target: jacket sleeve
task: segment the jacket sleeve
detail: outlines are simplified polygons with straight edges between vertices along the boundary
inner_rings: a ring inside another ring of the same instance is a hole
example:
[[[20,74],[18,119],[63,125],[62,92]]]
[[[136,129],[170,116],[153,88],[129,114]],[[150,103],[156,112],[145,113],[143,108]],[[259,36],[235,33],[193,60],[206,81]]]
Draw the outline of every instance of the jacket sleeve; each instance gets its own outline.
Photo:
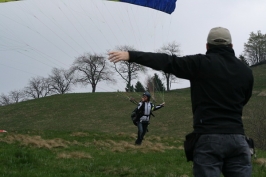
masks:
[[[128,51],[130,57],[129,62],[134,62],[151,68],[156,70],[160,70],[166,73],[170,73],[180,78],[187,79],[191,79],[194,77],[196,77],[200,69],[200,64],[203,57],[203,56],[199,54],[197,55],[193,55],[181,57],[177,57],[176,55],[170,55],[162,53],[141,52],[137,51]]]
[[[162,105],[156,105],[156,106],[152,104],[152,111],[155,111],[165,106]]]

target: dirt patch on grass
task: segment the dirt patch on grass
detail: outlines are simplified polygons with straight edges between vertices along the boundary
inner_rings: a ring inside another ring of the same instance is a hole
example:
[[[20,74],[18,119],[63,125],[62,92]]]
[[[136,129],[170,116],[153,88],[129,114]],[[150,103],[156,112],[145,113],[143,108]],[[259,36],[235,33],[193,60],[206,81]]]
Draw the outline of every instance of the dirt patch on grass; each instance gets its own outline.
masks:
[[[98,149],[100,149],[115,152],[126,152],[130,151],[134,153],[139,152],[147,153],[150,152],[163,152],[168,149],[182,149],[179,147],[171,146],[167,143],[163,143],[162,137],[156,136],[151,136],[144,140],[141,146],[135,145],[134,143],[136,138],[136,134],[129,134],[131,135],[122,134],[119,136],[124,136],[128,138],[128,140],[115,140],[111,139],[101,140],[94,140],[89,142],[83,143],[75,141],[68,141],[60,138],[48,139],[44,139],[40,136],[33,136],[21,134],[9,134],[4,137],[0,138],[0,142],[5,142],[10,144],[13,143],[18,143],[26,146],[30,146],[40,148],[52,149],[55,148],[67,148],[74,145],[89,147],[90,146],[94,146]],[[62,153],[58,155],[58,158],[91,158],[90,156],[84,153],[78,152],[71,153]],[[86,133],[80,132],[74,132],[69,135],[72,136],[79,137],[90,136]]]
[[[100,169],[102,173],[106,174],[104,175],[108,175],[112,174],[118,176],[132,176],[129,174],[134,174],[139,170],[131,167],[126,167],[120,166],[122,167],[108,166],[102,166],[104,167],[100,167],[102,168]]]
[[[33,136],[18,134],[11,134],[4,137],[6,138],[0,139],[0,141],[4,142],[9,143],[9,144],[18,142],[24,145],[37,147],[40,148],[45,148],[49,149],[63,147],[69,147],[67,146],[74,143],[72,142],[66,141],[62,139],[58,138],[48,140],[44,139],[40,136]]]
[[[254,163],[261,165],[266,165],[266,158],[258,158],[254,160]]]
[[[84,132],[73,132],[73,134],[72,132],[70,136],[79,137],[84,137],[89,136],[89,134]]]
[[[147,140],[143,141],[142,145],[140,146],[135,145],[134,142],[120,141],[117,142],[112,140],[104,140],[106,141],[100,140],[94,140],[93,144],[97,147],[102,148],[107,148],[114,152],[118,152],[135,151],[139,151],[144,153],[151,152],[163,152],[167,149],[177,149],[177,148],[173,146],[169,146],[164,144],[160,142],[155,142]]]
[[[180,146],[176,149],[183,150],[184,150],[184,146]]]
[[[154,141],[161,142],[161,137],[152,135],[153,136],[148,136],[146,139],[150,141]]]
[[[62,158],[67,159],[71,158],[80,159],[91,159],[92,157],[91,155],[83,152],[62,152],[64,153],[59,153],[57,156],[57,158]]]
[[[256,96],[266,96],[266,91],[261,91],[263,92],[261,92]]]

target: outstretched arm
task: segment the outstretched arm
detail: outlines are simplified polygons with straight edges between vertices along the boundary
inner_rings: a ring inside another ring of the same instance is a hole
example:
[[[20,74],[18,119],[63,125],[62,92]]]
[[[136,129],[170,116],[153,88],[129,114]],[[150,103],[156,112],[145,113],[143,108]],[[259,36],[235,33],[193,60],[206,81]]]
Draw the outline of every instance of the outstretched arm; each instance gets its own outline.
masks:
[[[201,55],[191,55],[180,57],[175,56],[177,55],[170,55],[163,53],[142,52],[140,51],[111,51],[108,58],[110,62],[117,63],[115,62],[123,61],[134,62],[141,65],[157,70],[160,70],[166,73],[170,73],[180,78],[191,80],[192,78],[197,77],[200,70],[201,62],[203,59],[205,62],[205,58]]]
[[[152,111],[155,111],[163,107],[164,107],[165,103],[166,102],[164,102],[160,104],[155,106]]]

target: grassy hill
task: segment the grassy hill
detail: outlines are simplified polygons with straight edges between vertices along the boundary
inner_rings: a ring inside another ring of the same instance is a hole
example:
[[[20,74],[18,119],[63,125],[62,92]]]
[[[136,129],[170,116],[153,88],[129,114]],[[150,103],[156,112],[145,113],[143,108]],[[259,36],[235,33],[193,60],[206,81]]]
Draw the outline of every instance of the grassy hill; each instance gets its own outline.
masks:
[[[136,127],[132,123],[130,119],[130,115],[132,111],[136,106],[128,100],[127,96],[133,97],[137,100],[139,100],[141,94],[133,93],[131,94],[121,93],[80,93],[60,95],[56,95],[39,99],[32,100],[8,106],[0,107],[0,121],[1,129],[4,129],[8,131],[29,130],[46,130],[69,131],[92,131],[109,132],[113,133],[118,132],[123,132],[127,133],[135,131]],[[191,129],[192,114],[191,113],[189,93],[189,89],[183,89],[181,90],[172,91],[164,94],[164,99],[166,103],[165,107],[155,112],[154,111],[155,117],[152,118],[150,131],[154,134],[170,136],[183,135]],[[160,97],[157,104],[164,102]]]
[[[260,91],[258,92],[265,91],[266,91],[266,66],[266,62],[264,62],[265,64],[257,65],[250,68],[253,70],[254,78],[254,91]]]
[[[192,117],[190,97],[190,88],[165,92],[163,96],[156,92],[157,105],[165,100],[166,106],[158,111],[154,112],[149,129],[142,146],[133,146],[137,130],[130,120],[131,111],[137,106],[128,101],[128,97],[132,97],[139,101],[141,93],[124,93],[120,92],[106,93],[74,93],[62,95],[56,95],[0,107],[0,129],[8,130],[8,133],[0,133],[0,176],[6,176],[19,177],[23,176],[32,177],[63,177],[67,176],[78,177],[116,177],[121,176],[134,177],[138,176],[153,177],[175,177],[179,176],[186,177],[192,177],[191,163],[186,162],[183,146],[184,135],[192,131]],[[251,119],[250,112],[254,111],[254,106],[260,112],[266,108],[261,105],[266,105],[266,64],[252,67],[255,79],[253,95],[244,111],[243,118],[248,133],[253,133],[249,123]],[[257,150],[257,158],[253,158],[253,177],[266,176],[266,151]]]
[[[69,131],[88,131],[113,132],[124,132],[126,133],[135,131],[135,127],[130,120],[130,113],[136,106],[130,102],[127,97],[132,97],[139,101],[141,93],[131,93],[131,94],[119,92],[108,93],[76,93],[61,95],[56,95],[38,99],[23,102],[16,104],[0,107],[0,129],[4,129],[8,131],[29,130],[46,130]],[[166,102],[166,106],[156,112],[154,112],[155,116],[151,121],[150,130],[152,134],[166,136],[183,137],[184,135],[192,130],[192,117],[190,97],[190,88],[185,89],[175,90],[164,93],[164,99],[163,101],[161,93],[155,93],[158,104],[164,101]],[[259,96],[262,95],[266,92],[266,64],[252,67],[254,78],[254,87],[253,96],[250,102],[254,102],[258,99],[265,99]]]

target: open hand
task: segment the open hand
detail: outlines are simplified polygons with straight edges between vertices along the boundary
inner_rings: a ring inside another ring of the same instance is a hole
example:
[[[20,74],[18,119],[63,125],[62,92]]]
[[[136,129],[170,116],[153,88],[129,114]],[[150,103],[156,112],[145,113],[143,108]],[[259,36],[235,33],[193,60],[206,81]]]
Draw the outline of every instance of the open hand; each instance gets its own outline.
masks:
[[[115,63],[121,61],[128,61],[129,59],[129,53],[125,51],[112,51],[108,53],[109,57],[109,59],[108,57],[109,61]]]

